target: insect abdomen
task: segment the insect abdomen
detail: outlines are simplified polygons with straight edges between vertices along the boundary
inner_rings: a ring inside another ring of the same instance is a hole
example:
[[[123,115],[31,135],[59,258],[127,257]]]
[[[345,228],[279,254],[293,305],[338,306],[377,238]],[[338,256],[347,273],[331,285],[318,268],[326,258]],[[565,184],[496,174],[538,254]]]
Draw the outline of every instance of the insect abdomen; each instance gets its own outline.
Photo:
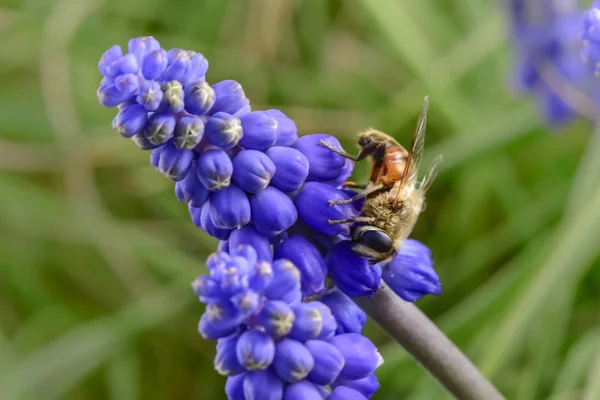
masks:
[[[390,185],[397,181],[401,178],[405,168],[408,154],[404,151],[396,147],[390,147],[386,148],[380,174],[377,182],[386,185]]]

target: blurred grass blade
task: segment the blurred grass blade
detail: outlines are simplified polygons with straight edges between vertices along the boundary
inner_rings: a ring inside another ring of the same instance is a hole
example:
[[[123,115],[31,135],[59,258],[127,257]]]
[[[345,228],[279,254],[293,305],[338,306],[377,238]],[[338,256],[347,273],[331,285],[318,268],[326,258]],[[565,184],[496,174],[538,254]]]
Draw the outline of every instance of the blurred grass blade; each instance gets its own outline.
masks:
[[[188,302],[194,301],[194,296],[189,295],[189,279],[187,278],[175,281],[159,291],[146,296],[111,315],[84,323],[23,358],[0,376],[0,384],[3,400],[19,400],[42,390],[47,398],[59,397],[71,387],[123,349],[124,345],[142,331],[153,328],[172,317]]]
[[[588,377],[583,393],[582,400],[596,400],[600,399],[600,344],[598,344],[594,353],[594,357],[595,359],[591,369],[589,370]]]
[[[585,379],[586,373],[590,370],[590,366],[597,355],[598,345],[600,342],[600,329],[597,328],[588,332],[572,345],[568,352],[564,363],[556,378],[556,383],[553,390],[553,396],[558,396],[562,394],[566,394],[578,389]]]
[[[576,279],[589,267],[591,262],[600,251],[597,244],[597,239],[600,235],[600,185],[588,200],[586,205],[580,208],[577,214],[571,219],[562,221],[553,239],[554,247],[548,255],[546,261],[536,276],[532,278],[520,297],[510,309],[496,333],[490,340],[495,344],[487,350],[483,358],[482,367],[485,374],[489,376],[496,376],[507,361],[521,351],[523,344],[522,340],[530,323],[538,317],[540,312],[548,303],[549,296],[552,296],[554,287],[566,279]]]
[[[107,384],[110,391],[110,398],[113,400],[138,400],[142,398],[140,383],[140,361],[134,352],[125,351],[118,355],[110,363],[107,373]]]
[[[576,213],[578,208],[587,201],[588,198],[592,195],[594,188],[600,185],[600,174],[597,172],[600,171],[600,123],[597,123],[594,132],[591,134],[584,153],[581,159],[579,169],[573,181],[573,185],[571,190],[567,207],[567,211],[568,215],[572,215]]]

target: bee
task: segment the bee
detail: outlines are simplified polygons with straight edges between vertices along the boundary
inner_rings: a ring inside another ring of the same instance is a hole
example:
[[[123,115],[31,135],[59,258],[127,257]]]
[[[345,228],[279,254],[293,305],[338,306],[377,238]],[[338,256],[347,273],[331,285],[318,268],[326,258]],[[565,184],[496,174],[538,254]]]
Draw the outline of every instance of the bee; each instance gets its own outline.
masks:
[[[366,199],[360,215],[342,220],[329,220],[329,224],[360,223],[353,231],[350,246],[355,253],[368,259],[371,264],[389,260],[411,232],[425,206],[425,195],[437,176],[443,158],[441,154],[435,158],[422,180],[419,182],[417,176],[423,155],[428,103],[429,98],[425,97],[409,152],[389,135],[377,130],[369,129],[358,134],[358,143],[360,150],[358,155],[352,155],[323,141],[319,143],[334,152],[354,161],[360,161],[370,157],[373,165],[369,183],[365,186],[356,185],[352,182],[346,182],[344,186],[364,190],[348,200],[330,200],[328,205],[346,204],[362,198]]]

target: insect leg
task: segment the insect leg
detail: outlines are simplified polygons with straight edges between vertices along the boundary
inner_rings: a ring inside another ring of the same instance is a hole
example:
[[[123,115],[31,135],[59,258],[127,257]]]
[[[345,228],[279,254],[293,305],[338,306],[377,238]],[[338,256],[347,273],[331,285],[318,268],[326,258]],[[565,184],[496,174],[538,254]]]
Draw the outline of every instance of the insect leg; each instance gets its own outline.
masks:
[[[376,220],[372,217],[367,217],[359,216],[355,217],[352,217],[347,219],[339,220],[328,220],[329,225],[338,224],[351,223],[360,222],[371,223],[375,221]]]
[[[375,185],[356,195],[349,199],[343,200],[329,200],[329,202],[328,202],[330,206],[334,205],[347,204],[372,194],[382,189],[384,185],[380,184],[379,185]]]
[[[362,190],[366,189],[367,185],[362,184],[358,184],[354,182],[350,181],[345,181],[342,186],[345,187],[349,188],[364,189]]]
[[[358,155],[353,155],[342,150],[337,148],[334,146],[328,143],[323,140],[320,140],[318,144],[326,147],[330,150],[346,158],[350,159],[354,161],[360,161],[366,158],[369,154],[370,153],[363,148]]]

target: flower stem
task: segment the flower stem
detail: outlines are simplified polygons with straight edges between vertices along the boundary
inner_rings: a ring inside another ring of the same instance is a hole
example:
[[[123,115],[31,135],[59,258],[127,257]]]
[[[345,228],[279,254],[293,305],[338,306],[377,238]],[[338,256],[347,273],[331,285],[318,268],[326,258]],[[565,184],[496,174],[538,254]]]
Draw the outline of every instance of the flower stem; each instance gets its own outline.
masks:
[[[385,331],[418,361],[451,393],[459,400],[501,400],[505,398],[482,374],[468,358],[454,345],[434,323],[413,304],[403,300],[384,284],[371,299],[365,297],[355,298],[354,301]]]

